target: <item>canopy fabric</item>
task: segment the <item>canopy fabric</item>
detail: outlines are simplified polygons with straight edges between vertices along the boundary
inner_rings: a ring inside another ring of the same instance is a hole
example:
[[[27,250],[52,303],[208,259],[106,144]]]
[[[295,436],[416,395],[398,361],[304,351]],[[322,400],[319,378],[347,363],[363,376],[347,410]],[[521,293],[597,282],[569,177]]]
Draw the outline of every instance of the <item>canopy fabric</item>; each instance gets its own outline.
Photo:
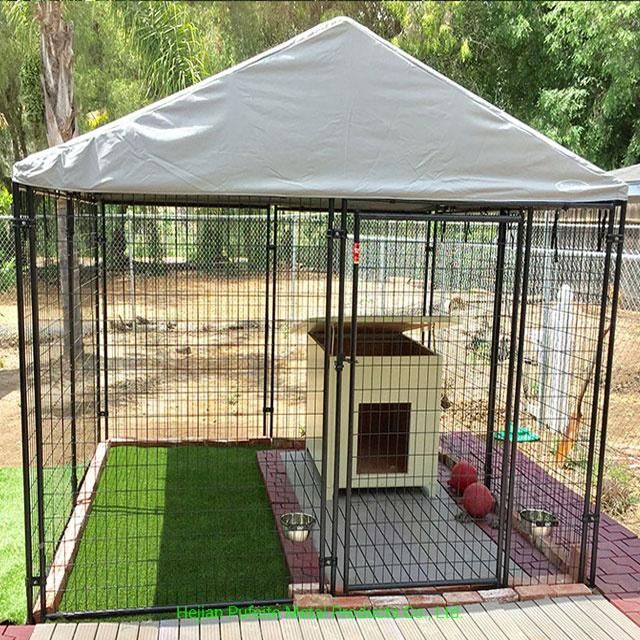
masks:
[[[623,181],[628,184],[628,199],[630,203],[636,203],[640,202],[640,164],[637,164],[611,171],[610,174],[619,180]]]
[[[38,187],[93,193],[246,196],[306,198],[392,199],[464,203],[572,203],[626,200],[627,187],[603,171],[431,69],[352,20],[338,18],[322,24],[281,45],[180,92],[68,142],[30,156],[13,166],[14,181]]]

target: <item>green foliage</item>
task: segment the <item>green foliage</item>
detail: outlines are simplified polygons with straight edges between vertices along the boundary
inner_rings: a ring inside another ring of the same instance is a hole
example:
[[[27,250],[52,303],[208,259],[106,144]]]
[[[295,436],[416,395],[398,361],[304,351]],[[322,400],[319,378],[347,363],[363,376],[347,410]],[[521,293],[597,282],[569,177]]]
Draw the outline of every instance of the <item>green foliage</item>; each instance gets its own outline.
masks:
[[[366,1],[263,2],[259,1],[200,3],[178,0],[101,2],[64,2],[65,18],[73,24],[74,34],[76,100],[81,131],[90,130],[260,52],[320,22],[338,15],[349,15],[449,77],[606,169],[640,161],[640,2],[579,2],[510,0],[503,2]],[[33,2],[0,3],[0,172],[7,179],[13,160],[45,146],[38,35]]]

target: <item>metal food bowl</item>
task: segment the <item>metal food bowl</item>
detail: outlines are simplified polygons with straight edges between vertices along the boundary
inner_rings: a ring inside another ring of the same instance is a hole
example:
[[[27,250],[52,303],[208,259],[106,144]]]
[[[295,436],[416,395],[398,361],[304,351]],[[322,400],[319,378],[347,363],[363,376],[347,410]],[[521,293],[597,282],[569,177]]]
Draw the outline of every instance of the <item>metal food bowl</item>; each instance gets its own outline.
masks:
[[[558,523],[557,517],[552,513],[548,511],[540,509],[525,509],[520,511],[520,518],[525,532],[535,539],[546,539],[550,534],[552,530]]]
[[[316,521],[315,517],[309,514],[301,512],[294,512],[292,513],[286,513],[281,516],[281,522],[284,534],[288,540],[295,542],[302,542],[306,541]]]

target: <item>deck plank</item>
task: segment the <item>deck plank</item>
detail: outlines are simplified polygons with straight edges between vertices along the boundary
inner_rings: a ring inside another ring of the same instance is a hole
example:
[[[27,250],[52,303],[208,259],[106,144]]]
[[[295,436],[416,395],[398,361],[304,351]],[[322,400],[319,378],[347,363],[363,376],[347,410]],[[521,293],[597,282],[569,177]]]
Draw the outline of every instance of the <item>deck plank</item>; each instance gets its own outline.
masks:
[[[123,622],[119,624],[117,640],[137,640],[138,636],[139,628],[139,622]]]
[[[92,622],[86,622],[82,623],[79,623],[76,629],[74,636],[74,640],[95,640],[96,635],[98,627],[98,623]]]
[[[342,611],[339,615],[335,615],[338,627],[344,640],[363,640],[363,635],[361,633],[354,615],[352,611]]]
[[[553,599],[546,599],[539,601],[533,601],[540,610],[544,613],[546,620],[554,623],[556,627],[564,631],[570,639],[580,638],[586,640],[590,640],[591,636],[585,633],[575,622],[569,614]],[[545,623],[541,622],[541,626]]]
[[[304,615],[298,618],[298,622],[301,634],[299,637],[303,638],[303,640],[323,640],[323,637],[319,622],[315,616],[314,617]]]
[[[284,640],[298,640],[303,637],[304,637],[301,628],[300,620],[296,616],[291,613],[283,612],[280,617],[279,622],[281,635]],[[321,640],[321,636],[319,636],[317,640]]]
[[[220,622],[218,618],[205,618],[201,620],[200,627],[200,640],[220,640]]]
[[[75,633],[77,627],[77,623],[56,623],[54,626],[55,628],[52,635],[52,640],[72,640]]]
[[[615,637],[619,640],[635,640],[640,634],[640,628],[635,629],[636,634],[635,638],[627,632],[625,628],[618,625],[614,619],[610,616],[610,610],[606,613],[599,608],[593,601],[597,596],[591,596],[589,597],[570,597],[571,602],[577,607],[591,620],[607,633],[609,637]],[[609,604],[612,609],[613,605]]]
[[[200,640],[200,620],[195,618],[193,619],[179,619],[179,640]]]
[[[542,630],[545,635],[551,640],[571,640],[571,636],[563,628],[559,626],[551,619],[550,619],[538,605],[536,601],[532,600],[518,603],[519,608],[523,611],[535,629]]]
[[[490,617],[499,627],[503,634],[507,636],[510,640],[530,640],[517,617],[521,613],[517,606],[513,607],[507,606],[514,603],[501,603],[495,602],[493,603],[484,603],[481,605]]]
[[[601,611],[613,622],[620,628],[622,629],[634,639],[640,638],[640,628],[620,610],[602,596],[600,595],[590,596],[589,600],[593,603],[594,607]]]
[[[430,619],[431,615],[427,609],[413,609],[410,617],[401,617],[396,620],[396,623],[406,640],[442,640],[444,637],[438,628],[434,625],[432,620]],[[422,622],[419,621],[424,618]]]
[[[467,616],[475,626],[475,629],[469,629],[468,633],[479,640],[487,636],[492,638],[492,640],[509,640],[508,636],[503,632],[498,624],[488,612],[484,608],[482,604],[471,604],[461,607],[461,614],[459,620]]]
[[[55,628],[55,626],[50,624],[37,624],[34,629],[31,636],[31,640],[51,640],[52,635]]]
[[[421,640],[419,632],[415,625],[410,619],[405,616],[402,616],[397,619],[389,618],[386,617],[382,618],[378,617],[374,621],[377,625],[379,631],[384,639],[393,640]],[[403,631],[401,627],[398,623],[401,620],[409,622],[415,635],[412,636],[407,636]],[[368,639],[367,635],[364,636]]]
[[[240,622],[237,616],[225,616],[220,619],[220,634],[221,640],[241,640],[242,637],[240,627]]]
[[[160,621],[159,628],[158,640],[179,640],[179,621],[176,619],[165,619]]]
[[[97,631],[95,640],[116,640],[119,625],[117,622],[100,622]]]
[[[279,616],[273,616],[270,615],[259,618],[260,631],[264,640],[282,640],[282,634],[280,626]]]
[[[467,640],[471,637],[465,633],[465,629],[474,628],[473,624],[465,612],[461,610],[460,617],[456,618],[440,618],[435,616],[427,610],[428,616],[422,616],[418,617],[414,615],[414,620],[420,629],[424,636],[430,640],[433,638],[446,638],[446,640]]]
[[[138,640],[158,640],[159,632],[159,621],[147,620],[140,623],[138,634]]]
[[[362,637],[368,640],[386,640],[376,619],[373,617],[354,617],[354,620]],[[393,622],[393,620],[389,618],[386,620]],[[402,640],[401,635],[399,640]]]
[[[596,622],[568,597],[551,599],[573,621],[576,626],[582,630],[585,638],[589,638],[593,640],[610,640],[611,635],[597,624]]]
[[[260,627],[260,622],[257,617],[244,617],[239,619],[240,634],[241,634],[242,640],[261,640],[262,635]]]
[[[342,638],[341,632],[334,614],[320,613],[316,617],[320,631],[324,640],[338,640]]]

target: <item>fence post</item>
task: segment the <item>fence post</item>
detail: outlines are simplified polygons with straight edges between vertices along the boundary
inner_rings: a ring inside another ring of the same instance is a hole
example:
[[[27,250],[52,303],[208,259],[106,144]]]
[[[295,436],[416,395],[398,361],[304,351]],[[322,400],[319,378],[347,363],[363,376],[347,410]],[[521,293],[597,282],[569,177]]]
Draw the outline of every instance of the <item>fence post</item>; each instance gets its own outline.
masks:
[[[13,216],[15,251],[16,294],[17,302],[19,355],[20,371],[20,399],[22,450],[23,501],[24,509],[25,556],[26,579],[25,583],[26,591],[27,622],[33,622],[33,588],[34,584],[33,567],[32,529],[31,512],[32,508],[31,499],[29,430],[28,417],[28,392],[26,374],[26,353],[25,322],[22,236],[24,231],[25,220],[22,214],[22,195],[18,185],[14,182],[12,186],[13,203]]]

